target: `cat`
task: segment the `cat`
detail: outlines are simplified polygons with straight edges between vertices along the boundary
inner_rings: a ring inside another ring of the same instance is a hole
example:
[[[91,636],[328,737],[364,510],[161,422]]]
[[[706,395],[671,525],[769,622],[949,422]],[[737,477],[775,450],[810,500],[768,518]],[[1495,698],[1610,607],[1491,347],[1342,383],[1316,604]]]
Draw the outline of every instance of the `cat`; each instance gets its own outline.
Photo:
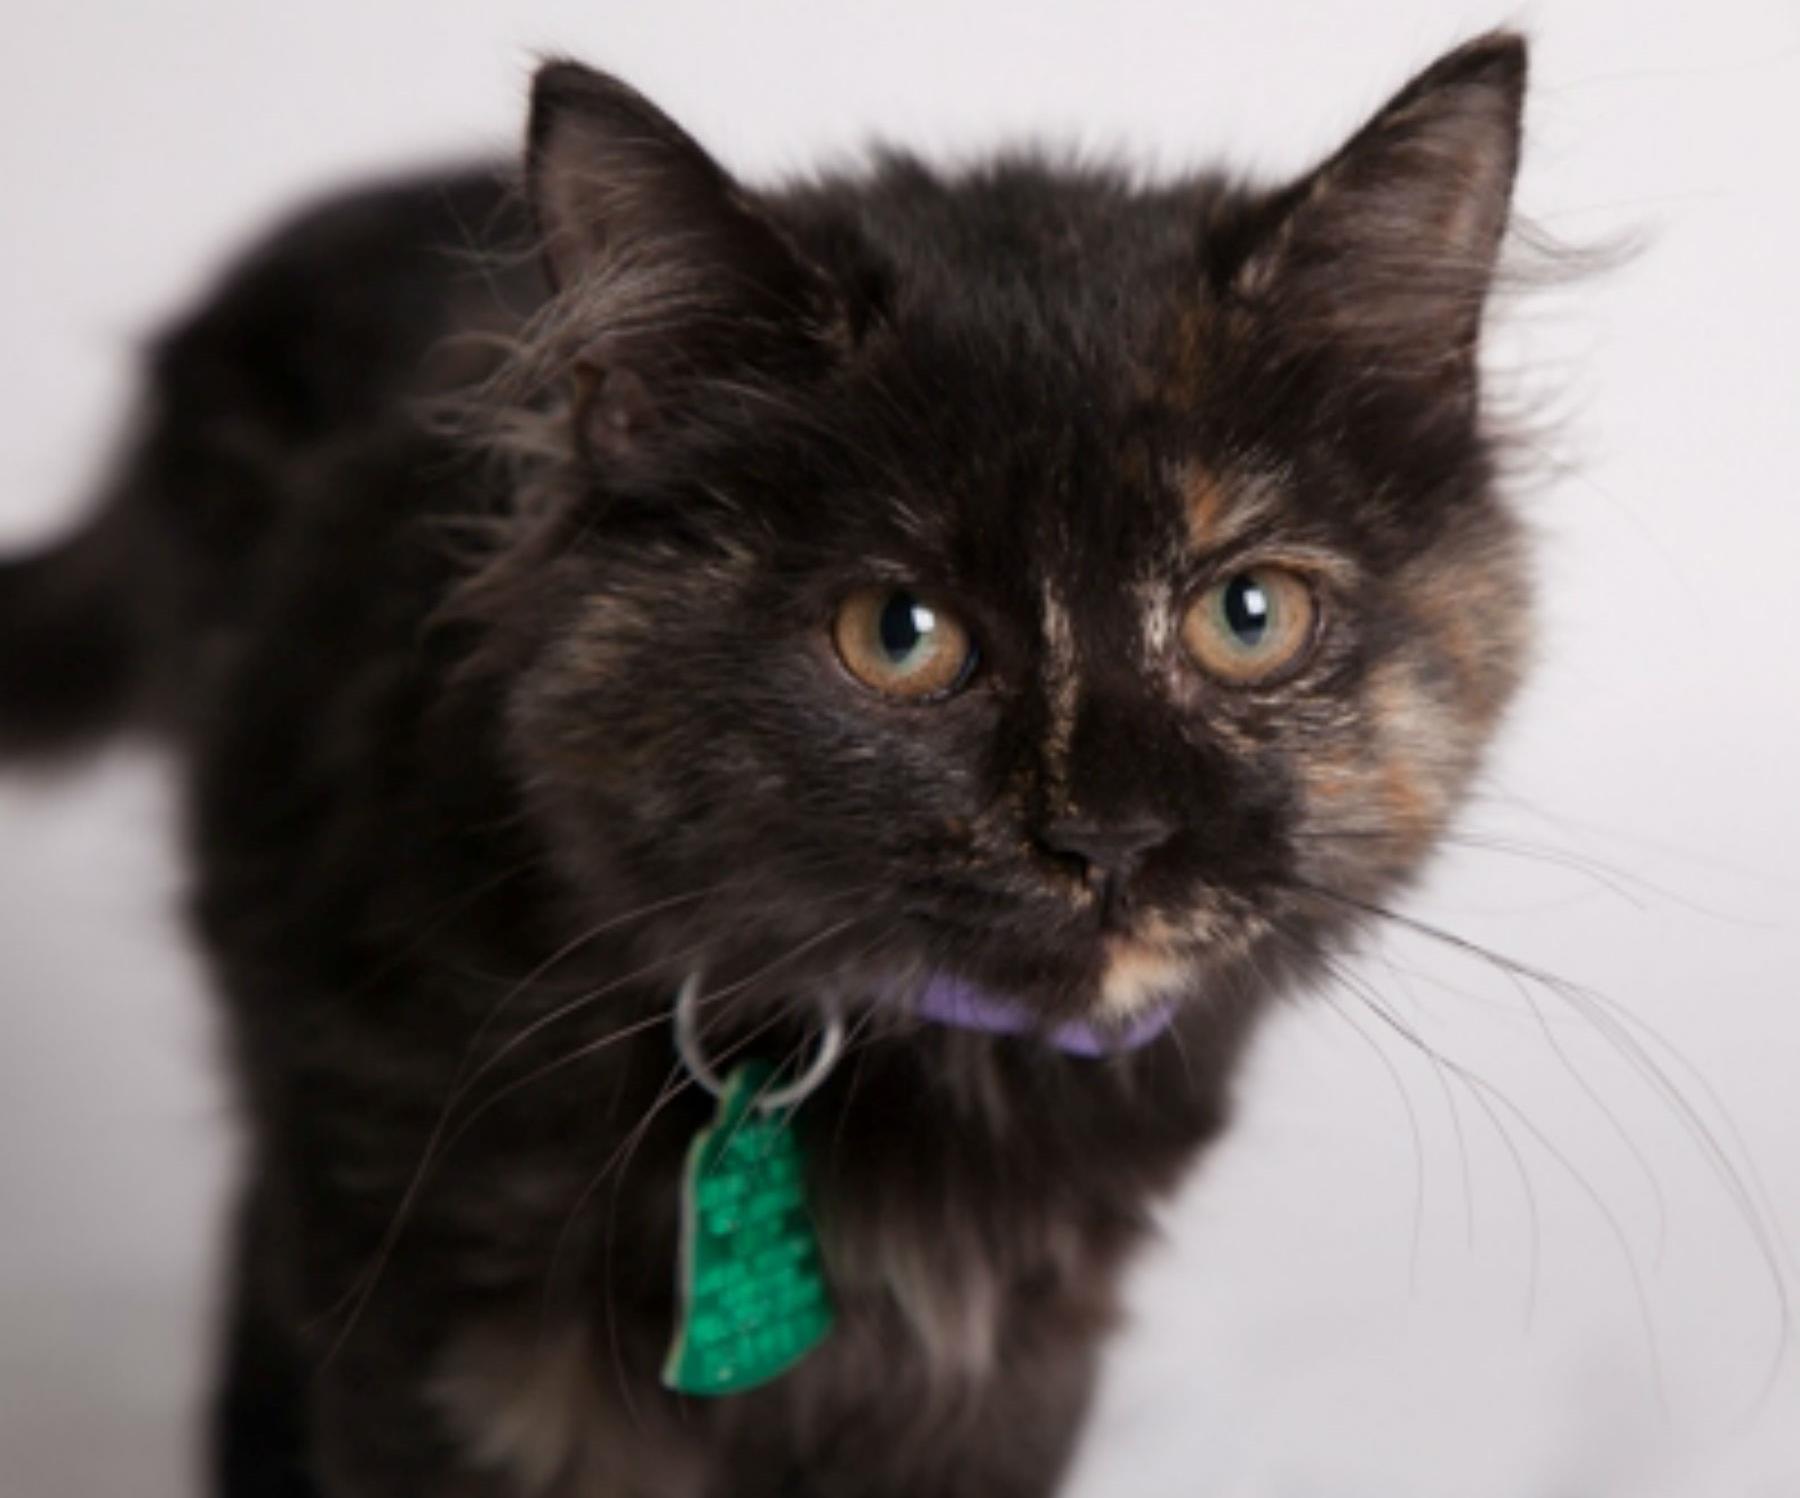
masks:
[[[1499,441],[1481,397],[1477,353],[1518,164],[1526,46],[1497,32],[1433,63],[1316,170],[1273,190],[1205,174],[1161,183],[1028,150],[945,171],[902,153],[775,190],[750,190],[626,84],[566,61],[536,74],[524,162],[348,193],[302,214],[253,251],[153,351],[142,426],[90,524],[56,549],[0,567],[0,744],[15,759],[59,756],[131,727],[179,750],[194,878],[190,911],[224,1003],[248,1149],[212,1437],[216,1493],[330,1497],[1039,1498],[1057,1491],[1079,1437],[1123,1271],[1162,1201],[1226,1124],[1235,1062],[1280,995],[1304,989],[1430,856],[1520,679],[1529,649],[1529,577],[1520,527],[1494,480]],[[684,1310],[684,1173],[718,1106],[707,1087],[748,1057],[769,1064],[753,1116],[797,1149],[831,1328],[792,1365],[741,1393],[674,1393],[664,1382]]]

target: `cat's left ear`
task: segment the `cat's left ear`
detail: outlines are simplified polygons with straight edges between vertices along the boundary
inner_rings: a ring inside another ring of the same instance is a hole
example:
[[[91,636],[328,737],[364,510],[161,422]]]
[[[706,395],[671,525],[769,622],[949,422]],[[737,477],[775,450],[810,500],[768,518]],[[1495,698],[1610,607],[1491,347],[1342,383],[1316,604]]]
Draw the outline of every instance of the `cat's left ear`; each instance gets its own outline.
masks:
[[[1416,77],[1321,167],[1272,201],[1269,224],[1235,274],[1232,290],[1287,329],[1341,348],[1370,371],[1435,382],[1472,379],[1475,347],[1508,215],[1519,156],[1527,48],[1518,35],[1494,32],[1451,52]]]
[[[586,341],[573,358],[582,436],[615,457],[630,451],[646,432],[678,415],[682,399],[698,381],[767,366],[791,367],[824,356],[841,329],[839,300],[827,277],[794,247],[717,162],[666,114],[616,78],[571,62],[552,62],[534,79],[526,165],[527,190],[553,291],[568,294],[573,338]]]

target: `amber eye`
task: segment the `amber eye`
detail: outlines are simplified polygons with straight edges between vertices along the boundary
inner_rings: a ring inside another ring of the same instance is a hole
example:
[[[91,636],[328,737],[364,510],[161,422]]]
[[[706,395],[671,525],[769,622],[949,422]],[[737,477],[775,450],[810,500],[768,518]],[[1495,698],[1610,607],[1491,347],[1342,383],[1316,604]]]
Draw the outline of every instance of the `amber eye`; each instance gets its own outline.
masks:
[[[877,587],[858,590],[841,603],[831,628],[835,647],[846,668],[863,683],[885,694],[917,701],[949,696],[965,682],[975,662],[975,648],[966,630],[952,615],[920,593],[905,587]]]
[[[1275,567],[1258,567],[1233,574],[1212,586],[1190,606],[1182,626],[1183,643],[1196,662],[1208,673],[1229,684],[1255,684],[1271,679],[1295,665],[1314,638],[1317,609],[1311,587],[1294,573]]]

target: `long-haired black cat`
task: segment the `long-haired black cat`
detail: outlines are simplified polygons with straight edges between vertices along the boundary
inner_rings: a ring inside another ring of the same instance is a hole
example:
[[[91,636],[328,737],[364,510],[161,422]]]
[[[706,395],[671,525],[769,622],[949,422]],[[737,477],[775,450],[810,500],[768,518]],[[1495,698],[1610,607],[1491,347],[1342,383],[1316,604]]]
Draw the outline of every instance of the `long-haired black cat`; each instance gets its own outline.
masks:
[[[1032,1498],[1055,1491],[1080,1431],[1120,1275],[1158,1203],[1224,1123],[1234,1062],[1260,1015],[1348,942],[1364,913],[1416,873],[1463,793],[1521,669],[1528,602],[1516,525],[1496,492],[1476,352],[1517,161],[1525,48],[1495,34],[1432,65],[1315,172],[1273,191],[1203,175],[1160,184],[1027,153],[942,172],[903,154],[774,192],[748,189],[629,87],[569,62],[538,73],[523,175],[488,169],[342,197],[281,229],[156,347],[143,430],[91,526],[59,549],[0,569],[0,740],[13,756],[63,753],[127,725],[165,735],[185,765],[195,920],[219,983],[250,1145],[216,1417],[218,1493],[336,1498]]]

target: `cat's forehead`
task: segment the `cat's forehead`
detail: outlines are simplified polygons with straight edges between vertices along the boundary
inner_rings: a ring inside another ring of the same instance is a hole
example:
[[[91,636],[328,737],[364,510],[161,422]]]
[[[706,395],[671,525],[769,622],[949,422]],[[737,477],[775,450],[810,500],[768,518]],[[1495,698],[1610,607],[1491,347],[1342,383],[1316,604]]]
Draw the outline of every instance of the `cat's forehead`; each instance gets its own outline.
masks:
[[[1160,186],[1139,185],[1118,170],[1019,153],[958,172],[935,170],[904,156],[888,156],[875,176],[835,194],[830,188],[787,202],[796,237],[814,252],[866,319],[911,341],[934,340],[990,361],[1027,357],[1121,367],[1096,373],[1115,380],[1159,342],[1182,304],[1203,295],[1206,227],[1236,198],[1211,178]]]
[[[1239,340],[1205,272],[1207,241],[1240,205],[1230,188],[1204,180],[1167,188],[1133,186],[1112,173],[1050,177],[1027,159],[949,179],[900,164],[859,197],[855,239],[877,267],[866,335],[837,425],[863,471],[843,541],[854,559],[919,560],[931,579],[965,583],[1034,611],[1052,586],[1071,619],[1127,611],[1135,595],[1192,585],[1197,568],[1238,546],[1283,537],[1333,549],[1341,516],[1319,498],[1329,487],[1296,481],[1287,433],[1252,449],[1234,434],[1266,423],[1245,415],[1229,369]],[[869,270],[836,234],[825,234],[846,285]]]
[[[870,449],[878,454],[854,503],[866,524],[854,527],[851,545],[884,534],[902,554],[917,552],[961,570],[1055,578],[1076,603],[1096,583],[1101,597],[1115,594],[1122,580],[1183,574],[1201,560],[1285,532],[1318,527],[1302,511],[1284,474],[1209,449],[1200,412],[1173,408],[1159,389],[1146,390],[1139,365],[1079,351],[1038,349],[1023,339],[984,360],[974,339],[963,340],[947,359],[929,332],[916,348],[902,348],[867,406],[885,430]]]
[[[1205,225],[1230,196],[1221,183],[1203,177],[1165,186],[1140,185],[1113,168],[1048,161],[1028,153],[1005,156],[963,172],[935,172],[905,158],[890,158],[876,177],[857,186],[854,202],[856,237],[897,280],[931,290],[949,282],[967,285],[989,282],[1050,291],[1052,301],[1066,306],[1072,296],[1108,305],[1159,270],[1198,275],[1201,263],[1198,247]]]

